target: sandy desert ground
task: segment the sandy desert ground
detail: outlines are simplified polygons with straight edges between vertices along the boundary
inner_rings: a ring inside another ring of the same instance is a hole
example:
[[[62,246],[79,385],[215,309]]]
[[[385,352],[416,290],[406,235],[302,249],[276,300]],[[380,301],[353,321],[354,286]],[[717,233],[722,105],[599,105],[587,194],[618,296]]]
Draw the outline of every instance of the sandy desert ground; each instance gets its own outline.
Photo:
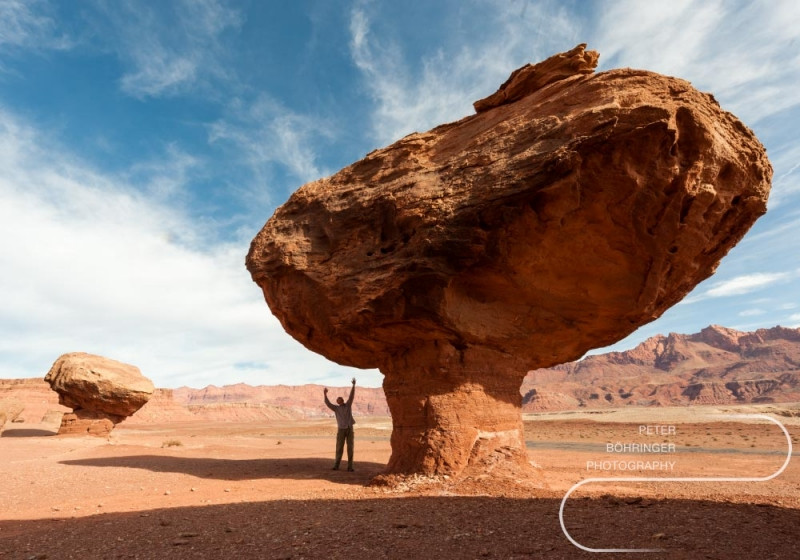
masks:
[[[109,440],[54,436],[55,425],[7,424],[0,441],[0,555],[1,559],[232,558],[298,559],[303,558],[403,559],[528,558],[800,559],[800,460],[796,451],[783,474],[764,482],[701,482],[589,483],[575,491],[564,506],[564,524],[574,539],[589,548],[660,548],[664,553],[595,553],[582,551],[567,540],[559,525],[559,507],[566,492],[583,478],[615,476],[766,477],[777,471],[786,460],[787,440],[779,427],[767,421],[723,418],[724,412],[773,413],[788,429],[796,449],[800,435],[800,405],[769,405],[729,408],[634,409],[525,415],[529,455],[539,477],[528,481],[469,479],[460,482],[411,480],[397,488],[370,486],[370,479],[380,473],[390,454],[388,418],[361,418],[356,428],[356,472],[332,471],[333,420],[274,423],[138,425],[129,421],[117,427]],[[587,470],[587,461],[673,461],[673,471]],[[638,455],[607,452],[608,443],[674,443],[674,453]],[[652,434],[640,433],[640,426],[650,426]]]

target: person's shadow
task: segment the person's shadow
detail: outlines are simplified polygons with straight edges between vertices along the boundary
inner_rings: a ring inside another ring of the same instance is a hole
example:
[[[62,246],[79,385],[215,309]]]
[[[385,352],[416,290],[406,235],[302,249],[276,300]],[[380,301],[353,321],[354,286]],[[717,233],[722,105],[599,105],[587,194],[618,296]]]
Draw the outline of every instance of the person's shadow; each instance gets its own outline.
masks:
[[[181,457],[154,455],[133,455],[129,456],[69,460],[61,461],[63,465],[97,467],[122,467],[144,469],[156,472],[175,472],[203,478],[235,481],[267,478],[286,479],[321,479],[343,484],[365,485],[385,469],[385,464],[361,461],[354,462],[355,472],[348,472],[344,461],[341,470],[332,471],[332,460],[314,457],[310,458],[273,458],[237,460],[230,459]]]

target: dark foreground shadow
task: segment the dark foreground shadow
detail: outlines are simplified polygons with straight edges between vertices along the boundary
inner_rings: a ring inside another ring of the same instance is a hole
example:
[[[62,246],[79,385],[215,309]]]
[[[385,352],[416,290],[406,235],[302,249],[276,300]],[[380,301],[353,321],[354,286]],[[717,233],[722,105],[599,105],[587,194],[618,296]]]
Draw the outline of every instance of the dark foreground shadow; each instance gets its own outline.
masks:
[[[361,461],[354,461],[355,472],[346,472],[346,460],[339,471],[332,471],[333,459],[315,458],[272,458],[239,460],[229,459],[180,457],[153,455],[134,455],[127,456],[60,461],[63,465],[144,469],[156,472],[181,473],[202,478],[237,481],[270,478],[299,479],[322,479],[338,483],[366,485],[371,479],[381,473],[385,468],[385,464]]]
[[[664,548],[664,553],[595,554],[579,550],[564,537],[558,522],[559,499],[522,499],[477,497],[393,497],[340,500],[290,500],[150,510],[146,512],[105,514],[82,518],[33,521],[0,521],[0,559],[61,558],[102,559],[121,558],[220,559],[437,559],[596,559],[623,558],[627,560],[702,559],[739,560],[800,558],[797,529],[800,524],[800,511],[770,506],[675,500],[629,504],[612,499],[577,499],[568,505],[567,526],[579,543],[596,548]]]
[[[4,430],[0,433],[0,437],[40,437],[53,436],[58,435],[56,431],[37,429],[16,429],[12,428]]]

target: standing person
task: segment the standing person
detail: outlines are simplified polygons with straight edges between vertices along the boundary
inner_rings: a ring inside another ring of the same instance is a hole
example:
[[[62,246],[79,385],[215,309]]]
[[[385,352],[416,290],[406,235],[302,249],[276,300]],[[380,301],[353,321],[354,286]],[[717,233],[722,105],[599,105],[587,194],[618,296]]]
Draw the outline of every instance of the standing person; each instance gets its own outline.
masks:
[[[337,397],[337,404],[335,405],[330,402],[327,395],[329,388],[324,388],[324,399],[326,406],[332,410],[336,417],[338,429],[337,433],[335,463],[332,470],[338,470],[340,466],[345,440],[347,443],[348,466],[347,470],[353,473],[353,458],[354,436],[353,426],[355,423],[351,409],[354,397],[356,379],[352,378],[352,386],[348,400],[345,402],[342,397]]]

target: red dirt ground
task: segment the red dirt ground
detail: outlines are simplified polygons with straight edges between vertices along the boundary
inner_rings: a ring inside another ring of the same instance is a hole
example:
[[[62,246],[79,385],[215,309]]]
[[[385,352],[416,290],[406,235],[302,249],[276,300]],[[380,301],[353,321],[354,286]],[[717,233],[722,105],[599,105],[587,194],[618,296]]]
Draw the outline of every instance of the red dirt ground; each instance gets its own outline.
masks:
[[[786,458],[786,439],[778,427],[763,421],[703,420],[682,408],[630,412],[545,414],[526,417],[530,456],[542,477],[534,481],[478,479],[429,481],[411,479],[397,488],[369,487],[370,479],[380,473],[390,454],[388,419],[358,419],[356,439],[356,473],[331,471],[334,427],[331,420],[275,424],[119,425],[109,440],[53,436],[53,425],[7,424],[0,441],[0,559],[302,558],[403,559],[521,558],[800,559],[800,460],[795,456],[781,476],[766,482],[692,483],[596,483],[579,488],[565,504],[565,525],[577,542],[592,548],[662,548],[664,553],[593,553],[580,550],[567,540],[559,524],[559,507],[565,492],[582,478],[612,476],[707,476],[764,477],[777,470]],[[675,472],[586,471],[586,460],[675,460]],[[676,444],[676,453],[657,457],[608,454],[606,442],[665,441]],[[638,425],[674,425],[676,433],[655,439],[638,435]],[[775,416],[786,424],[796,444],[800,434],[800,419]]]

